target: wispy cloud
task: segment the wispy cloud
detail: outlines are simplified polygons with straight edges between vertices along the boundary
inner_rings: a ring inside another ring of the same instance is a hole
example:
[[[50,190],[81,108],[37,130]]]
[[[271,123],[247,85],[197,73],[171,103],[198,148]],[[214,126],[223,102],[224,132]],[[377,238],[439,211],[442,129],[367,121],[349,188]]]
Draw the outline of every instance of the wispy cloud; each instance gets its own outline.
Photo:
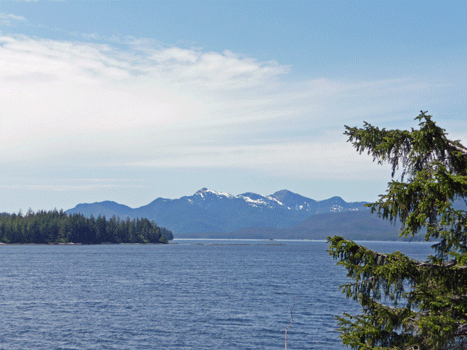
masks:
[[[437,87],[429,82],[421,82],[409,77],[368,81],[341,81],[324,78],[289,81],[288,75],[292,68],[273,61],[263,61],[228,51],[210,52],[195,48],[165,47],[151,41],[121,37],[118,44],[80,41],[58,41],[19,36],[0,36],[0,83],[2,88],[0,131],[1,162],[20,166],[39,163],[45,167],[87,166],[176,168],[187,167],[214,167],[251,169],[273,174],[334,178],[365,178],[373,174],[362,162],[372,163],[358,157],[342,136],[343,124],[355,125],[378,116],[388,122],[394,122],[391,118],[412,119],[416,108],[428,100]]]
[[[141,180],[129,179],[70,179],[66,180],[60,179],[34,179],[28,178],[25,180],[19,181],[15,178],[12,184],[8,179],[4,179],[5,184],[1,184],[0,187],[2,189],[25,190],[40,191],[68,192],[75,191],[87,191],[107,189],[112,189],[131,188],[135,189],[140,188],[148,188]]]
[[[11,25],[13,21],[27,21],[27,19],[26,18],[22,16],[18,16],[13,14],[10,14],[0,13],[0,25],[9,26]]]

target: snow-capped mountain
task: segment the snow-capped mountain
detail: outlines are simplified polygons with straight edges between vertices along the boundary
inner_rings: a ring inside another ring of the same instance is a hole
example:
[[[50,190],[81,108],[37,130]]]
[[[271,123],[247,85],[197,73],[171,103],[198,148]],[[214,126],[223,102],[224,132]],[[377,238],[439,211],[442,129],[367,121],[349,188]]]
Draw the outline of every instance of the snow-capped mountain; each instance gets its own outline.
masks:
[[[366,210],[363,202],[347,203],[340,196],[321,201],[317,201],[286,190],[279,191],[269,196],[264,196],[249,192],[238,195],[215,191],[203,188],[191,196],[185,196],[178,199],[172,199],[158,198],[147,205],[135,209],[113,202],[104,202],[88,204],[79,204],[74,208],[67,211],[67,213],[80,213],[88,216],[93,215],[118,216],[122,218],[131,217],[129,218],[145,217],[156,222],[160,226],[167,228],[175,233],[216,232],[230,232],[248,227],[262,227],[285,228],[291,227],[316,214]]]

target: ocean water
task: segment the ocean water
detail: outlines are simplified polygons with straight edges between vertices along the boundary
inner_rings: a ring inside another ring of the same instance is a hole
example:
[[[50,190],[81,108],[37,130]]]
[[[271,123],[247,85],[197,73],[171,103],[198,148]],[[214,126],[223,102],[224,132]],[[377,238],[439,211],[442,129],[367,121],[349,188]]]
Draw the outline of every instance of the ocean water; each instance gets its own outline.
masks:
[[[345,271],[327,255],[325,241],[274,241],[176,240],[168,245],[106,245],[84,246],[10,245],[0,247],[0,349],[283,349],[285,329],[290,324],[292,308],[294,321],[288,332],[288,349],[343,349],[338,337],[334,316],[345,312],[358,312],[358,305],[344,297],[337,287],[345,282]],[[390,252],[398,250],[422,260],[431,250],[429,244],[409,243],[367,242],[366,246],[379,251]]]

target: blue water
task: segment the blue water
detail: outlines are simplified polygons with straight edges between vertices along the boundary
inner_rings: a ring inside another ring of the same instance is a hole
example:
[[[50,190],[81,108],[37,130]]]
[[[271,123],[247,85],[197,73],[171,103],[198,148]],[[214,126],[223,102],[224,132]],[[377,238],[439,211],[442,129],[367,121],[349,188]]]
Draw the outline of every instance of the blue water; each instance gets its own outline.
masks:
[[[337,287],[345,281],[345,272],[327,255],[325,242],[301,241],[233,241],[211,240],[176,240],[170,245],[43,246],[39,245],[0,246],[0,349],[284,349],[284,332],[291,319],[291,310],[294,304],[293,323],[288,332],[288,349],[342,349],[333,317],[345,311],[358,313],[358,306],[344,297]],[[365,246],[379,251],[390,252],[399,250],[417,258],[424,258],[430,251],[430,245],[418,243],[369,243]]]

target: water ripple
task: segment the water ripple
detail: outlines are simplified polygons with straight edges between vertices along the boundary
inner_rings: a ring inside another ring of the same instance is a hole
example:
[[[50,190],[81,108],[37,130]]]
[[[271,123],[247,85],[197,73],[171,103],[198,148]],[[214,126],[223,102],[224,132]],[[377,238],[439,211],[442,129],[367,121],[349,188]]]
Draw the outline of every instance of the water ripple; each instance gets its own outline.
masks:
[[[345,280],[344,272],[327,256],[324,242],[284,242],[280,245],[260,244],[191,244],[187,241],[180,244],[160,245],[52,246],[0,246],[0,349],[251,349],[280,349],[284,347],[284,330],[290,322],[290,311],[295,301],[294,322],[288,333],[288,349],[342,349],[333,316],[344,311],[357,311],[356,305],[344,298],[337,288]]]

